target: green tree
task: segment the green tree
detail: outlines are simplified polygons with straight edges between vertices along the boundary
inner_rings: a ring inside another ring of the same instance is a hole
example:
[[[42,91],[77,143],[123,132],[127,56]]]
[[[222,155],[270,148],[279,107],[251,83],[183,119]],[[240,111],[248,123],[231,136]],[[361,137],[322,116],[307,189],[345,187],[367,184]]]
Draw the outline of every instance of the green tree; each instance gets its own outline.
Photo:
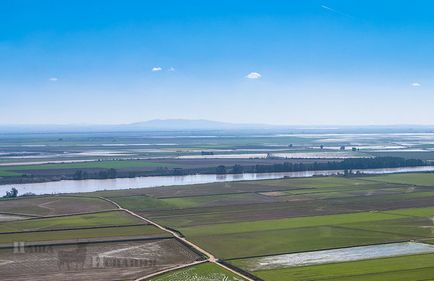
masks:
[[[6,196],[5,194],[4,198],[16,198],[18,195],[18,191],[17,189],[13,187],[12,189],[11,187],[11,190],[6,192]]]
[[[226,172],[226,167],[222,165],[218,166],[216,169],[216,173],[219,174],[226,174],[227,170]]]
[[[232,171],[234,174],[238,174],[243,173],[244,170],[242,166],[238,164],[236,164],[235,166],[234,164]]]

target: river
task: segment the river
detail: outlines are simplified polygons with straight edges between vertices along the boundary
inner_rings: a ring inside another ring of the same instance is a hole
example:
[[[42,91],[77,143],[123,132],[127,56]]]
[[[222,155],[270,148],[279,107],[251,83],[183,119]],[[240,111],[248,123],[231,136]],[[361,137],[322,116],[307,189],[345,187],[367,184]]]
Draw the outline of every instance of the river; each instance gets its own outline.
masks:
[[[255,173],[233,174],[220,175],[216,174],[204,174],[177,176],[155,176],[128,178],[104,179],[71,180],[67,180],[39,183],[33,183],[9,185],[0,185],[0,194],[4,194],[12,187],[18,188],[20,195],[29,192],[39,195],[44,194],[72,193],[81,192],[89,192],[101,190],[114,190],[134,188],[145,188],[165,186],[182,185],[198,184],[218,182],[245,181],[272,179],[277,179],[287,177],[293,178],[335,175],[344,171],[340,170],[324,170],[322,171],[288,172],[266,173]],[[372,175],[411,172],[434,172],[434,166],[422,166],[418,167],[393,168],[377,169],[368,169],[352,170],[355,172],[359,171],[364,174]]]

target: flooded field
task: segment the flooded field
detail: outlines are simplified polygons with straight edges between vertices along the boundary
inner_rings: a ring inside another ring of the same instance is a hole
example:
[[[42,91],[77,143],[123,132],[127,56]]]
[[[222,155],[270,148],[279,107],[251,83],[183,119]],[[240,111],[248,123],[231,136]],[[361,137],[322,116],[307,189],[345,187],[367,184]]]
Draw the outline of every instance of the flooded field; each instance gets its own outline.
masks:
[[[228,159],[226,158],[233,159],[241,159],[262,158],[266,158],[268,154],[264,153],[248,153],[244,154],[223,154],[203,155],[188,155],[175,157],[178,159]]]
[[[369,156],[371,155],[361,153],[353,152],[293,152],[289,153],[273,153],[272,156],[284,158],[289,158],[310,159],[337,159],[358,158],[369,158],[373,156]]]
[[[271,152],[269,153],[248,153],[242,154],[232,153],[224,154],[202,155],[192,155],[178,156],[177,159],[246,159],[263,158],[272,157],[288,159],[336,159],[359,158],[368,158],[373,156],[361,153],[345,152],[278,152],[280,153]]]
[[[35,134],[11,136],[0,138],[0,162],[16,162],[20,161],[31,162],[48,160],[52,161],[71,160],[79,157],[87,159],[90,157],[95,158],[108,159],[119,158],[124,159],[154,157],[164,157],[186,159],[237,158],[241,159],[256,158],[265,158],[268,153],[284,153],[279,157],[294,158],[335,158],[340,159],[354,157],[370,156],[370,152],[401,152],[406,153],[432,151],[434,147],[434,133],[428,133],[291,133],[282,133],[272,132],[259,134],[253,133],[221,132],[221,135],[217,135],[213,132],[203,132],[199,135],[185,135],[173,133],[150,134],[142,133],[107,134],[99,133],[92,134],[88,137],[78,135],[58,134],[35,135]],[[202,155],[201,151],[214,152],[215,155]],[[352,148],[364,153],[353,153]],[[168,138],[175,142],[167,142]],[[319,151],[321,146],[324,151]]]
[[[331,263],[354,261],[381,258],[417,254],[434,253],[434,245],[412,242],[406,242],[404,243],[395,243],[378,245],[355,247],[329,250],[298,253],[255,258],[242,261],[246,268],[250,271],[254,271],[276,269],[292,267]]]

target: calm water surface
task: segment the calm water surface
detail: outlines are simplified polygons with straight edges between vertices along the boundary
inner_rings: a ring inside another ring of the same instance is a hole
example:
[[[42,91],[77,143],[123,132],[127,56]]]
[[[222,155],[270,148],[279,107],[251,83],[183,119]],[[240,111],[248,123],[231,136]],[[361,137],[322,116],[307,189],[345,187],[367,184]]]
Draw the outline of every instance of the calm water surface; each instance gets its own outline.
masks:
[[[413,242],[406,242],[402,243],[397,243],[363,246],[328,250],[307,252],[263,257],[250,259],[246,261],[246,266],[248,270],[253,271],[286,268],[296,266],[302,266],[329,263],[345,262],[398,256],[430,253],[434,253],[434,246],[426,244]]]
[[[164,186],[198,184],[218,182],[243,181],[273,179],[277,179],[287,177],[297,178],[304,177],[320,176],[335,175],[344,171],[339,170],[326,170],[322,171],[288,172],[274,173],[255,173],[233,174],[221,175],[213,174],[201,175],[169,176],[156,176],[129,178],[105,179],[69,180],[41,183],[35,183],[8,185],[0,185],[0,194],[5,194],[12,186],[17,188],[20,194],[31,192],[35,194],[51,194],[62,193],[89,192],[101,190],[113,190],[135,188],[144,188]],[[354,172],[359,171],[365,174],[384,174],[410,172],[423,172],[434,171],[434,166],[422,166],[420,167],[397,168],[377,169],[368,169],[354,170]]]

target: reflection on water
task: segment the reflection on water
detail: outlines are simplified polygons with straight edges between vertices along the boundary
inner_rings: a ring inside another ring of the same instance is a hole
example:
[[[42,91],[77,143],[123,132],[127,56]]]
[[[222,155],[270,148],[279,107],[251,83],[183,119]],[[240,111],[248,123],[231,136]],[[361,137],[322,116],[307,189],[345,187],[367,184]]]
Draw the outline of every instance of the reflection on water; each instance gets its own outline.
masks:
[[[74,193],[77,192],[90,192],[100,190],[111,190],[135,188],[145,188],[162,186],[181,185],[199,184],[217,182],[262,180],[269,179],[275,179],[287,177],[296,178],[303,177],[322,176],[335,175],[344,171],[340,170],[325,170],[323,171],[287,172],[273,173],[252,173],[219,175],[215,174],[203,174],[179,176],[158,176],[127,178],[105,179],[71,180],[67,180],[51,182],[22,184],[14,185],[19,191],[20,194],[30,192],[37,194]],[[406,172],[423,172],[434,171],[434,166],[422,166],[420,167],[397,168],[354,170],[366,174],[384,174]],[[11,189],[11,185],[0,185],[0,194],[4,194]]]

